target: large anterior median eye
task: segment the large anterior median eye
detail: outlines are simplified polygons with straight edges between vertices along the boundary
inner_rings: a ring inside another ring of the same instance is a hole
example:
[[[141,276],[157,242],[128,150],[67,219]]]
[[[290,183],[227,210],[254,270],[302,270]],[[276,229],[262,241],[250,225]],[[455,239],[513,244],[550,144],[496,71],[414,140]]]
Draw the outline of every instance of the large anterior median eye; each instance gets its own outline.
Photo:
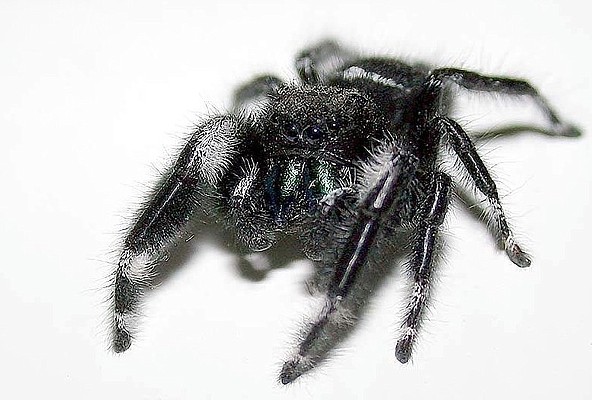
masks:
[[[284,136],[290,141],[294,141],[297,140],[300,132],[300,128],[298,124],[295,122],[291,121],[284,123],[283,132]]]
[[[317,141],[323,136],[325,132],[321,126],[317,125],[312,125],[307,127],[304,131],[303,137],[307,142],[312,143],[313,143]]]

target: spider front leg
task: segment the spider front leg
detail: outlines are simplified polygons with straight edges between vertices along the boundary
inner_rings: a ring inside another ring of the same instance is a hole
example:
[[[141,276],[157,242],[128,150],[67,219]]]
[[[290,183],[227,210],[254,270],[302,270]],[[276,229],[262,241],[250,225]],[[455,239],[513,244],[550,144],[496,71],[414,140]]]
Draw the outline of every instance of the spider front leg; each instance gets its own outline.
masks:
[[[115,352],[123,352],[130,347],[140,299],[152,273],[152,268],[162,250],[177,236],[193,215],[199,203],[213,190],[236,155],[242,139],[243,122],[234,116],[218,116],[210,119],[199,125],[181,152],[176,162],[156,188],[147,203],[140,211],[133,225],[125,237],[114,276],[112,320],[112,347]]]
[[[557,112],[551,107],[546,99],[527,81],[505,77],[498,77],[484,76],[474,72],[466,70],[454,68],[441,68],[433,71],[430,76],[430,83],[438,93],[443,83],[447,81],[453,82],[458,85],[466,89],[474,91],[491,92],[509,95],[514,95],[527,96],[533,99],[545,115],[551,124],[552,130],[556,135],[561,136],[575,137],[581,135],[580,129],[572,124],[566,123],[559,117]]]
[[[357,206],[357,211],[353,219],[347,223],[347,236],[341,240],[336,237],[332,238],[338,248],[338,254],[333,264],[334,272],[325,301],[325,305],[316,321],[310,325],[307,332],[298,346],[296,355],[284,363],[279,380],[284,384],[288,384],[307,371],[315,367],[331,349],[333,342],[342,336],[355,319],[355,314],[350,293],[362,268],[366,266],[370,254],[374,248],[374,243],[379,233],[381,223],[384,218],[388,218],[396,224],[400,223],[398,213],[394,211],[406,195],[409,182],[414,179],[416,167],[416,157],[396,148],[380,157],[376,158],[387,161],[366,166],[370,172],[367,180],[368,186]]]
[[[412,244],[412,254],[408,267],[412,282],[411,296],[406,310],[406,314],[402,326],[402,335],[396,346],[396,357],[401,363],[405,363],[409,360],[430,296],[433,278],[434,260],[437,247],[438,234],[445,217],[450,197],[451,180],[449,176],[443,173],[438,173],[433,182],[431,191],[425,200],[418,214],[417,222]]]

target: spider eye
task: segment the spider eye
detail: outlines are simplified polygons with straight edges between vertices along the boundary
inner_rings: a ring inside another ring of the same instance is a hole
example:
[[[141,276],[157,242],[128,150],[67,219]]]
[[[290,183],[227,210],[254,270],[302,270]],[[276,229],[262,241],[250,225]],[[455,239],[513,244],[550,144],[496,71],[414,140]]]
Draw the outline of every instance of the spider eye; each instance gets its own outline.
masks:
[[[316,125],[312,125],[308,127],[307,127],[304,132],[304,138],[307,142],[312,143],[317,141],[323,136],[324,132],[324,131],[320,126]]]
[[[328,128],[333,131],[337,130],[340,128],[340,124],[338,119],[336,116],[332,116],[328,118],[326,122]]]
[[[287,122],[284,126],[283,133],[286,138],[291,141],[294,141],[298,139],[298,136],[300,132],[300,128],[297,123],[293,122]]]

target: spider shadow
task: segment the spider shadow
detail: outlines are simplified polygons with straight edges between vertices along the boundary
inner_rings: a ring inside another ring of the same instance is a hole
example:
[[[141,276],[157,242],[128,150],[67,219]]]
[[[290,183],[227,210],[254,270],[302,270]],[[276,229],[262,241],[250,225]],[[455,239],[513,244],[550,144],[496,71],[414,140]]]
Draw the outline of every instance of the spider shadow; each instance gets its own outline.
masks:
[[[472,220],[484,226],[487,231],[496,248],[502,252],[504,249],[504,244],[499,236],[495,226],[487,221],[487,209],[483,202],[478,200],[470,191],[461,185],[455,185],[453,189],[454,195],[459,202],[464,213],[468,215]]]
[[[566,135],[561,135],[550,129],[531,124],[525,124],[513,123],[510,124],[499,126],[479,132],[471,133],[471,137],[476,141],[504,138],[511,138],[523,135],[528,135],[545,136],[551,138],[562,138],[569,137],[576,138],[581,136],[582,134],[580,130],[576,129],[568,131]]]
[[[186,239],[181,238],[166,248],[164,254],[156,265],[154,273],[149,283],[150,291],[162,286],[176,274],[191,264],[191,260],[199,250],[202,243],[211,243],[217,248],[225,250],[236,257],[235,267],[240,277],[249,281],[256,282],[264,280],[271,271],[287,267],[296,260],[306,259],[297,242],[288,237],[282,238],[275,246],[264,252],[254,253],[240,245],[232,233],[206,218],[200,217],[191,222],[185,231],[194,233],[186,235]],[[263,260],[252,256],[258,254],[265,256]]]

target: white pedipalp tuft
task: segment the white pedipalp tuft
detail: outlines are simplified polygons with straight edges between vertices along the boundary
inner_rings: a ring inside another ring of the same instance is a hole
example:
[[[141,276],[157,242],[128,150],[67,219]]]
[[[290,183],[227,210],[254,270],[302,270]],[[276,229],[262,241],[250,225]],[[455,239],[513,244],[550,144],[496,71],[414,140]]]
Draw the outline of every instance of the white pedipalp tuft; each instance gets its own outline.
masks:
[[[249,158],[242,161],[240,170],[238,174],[239,180],[236,186],[233,191],[232,196],[241,199],[247,197],[247,195],[251,190],[259,173],[260,169],[258,164],[253,161],[253,160]]]

